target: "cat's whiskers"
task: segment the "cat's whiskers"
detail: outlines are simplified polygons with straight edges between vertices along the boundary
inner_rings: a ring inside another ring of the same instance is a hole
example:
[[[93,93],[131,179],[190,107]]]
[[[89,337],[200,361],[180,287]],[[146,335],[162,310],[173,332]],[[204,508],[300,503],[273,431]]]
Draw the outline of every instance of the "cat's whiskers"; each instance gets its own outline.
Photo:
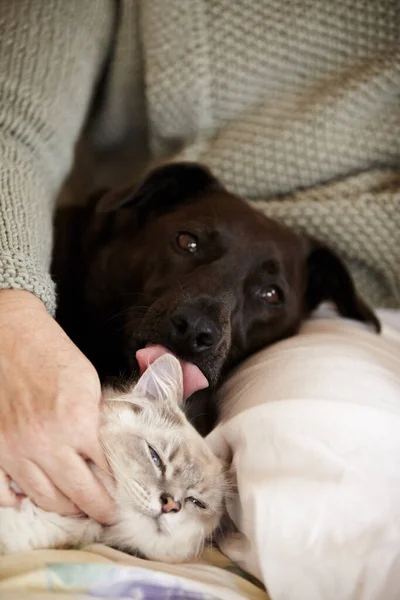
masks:
[[[204,538],[200,537],[199,538],[195,552],[195,557],[196,559],[200,557],[204,550],[205,542]]]
[[[105,455],[113,470],[114,476],[124,489],[127,494],[131,495],[137,499],[139,503],[144,502],[149,503],[149,499],[150,495],[140,482],[128,475],[118,461],[118,458],[115,453],[107,443],[102,444]]]
[[[169,520],[167,519],[163,519],[162,522],[162,530],[163,534],[165,534],[170,535],[171,531],[171,524]]]
[[[203,551],[206,550],[212,550],[214,546],[214,545],[212,537],[208,537],[210,538],[206,538],[204,543],[204,547]]]
[[[219,545],[220,542],[224,542],[226,540],[227,536],[226,532],[222,526],[221,522],[220,522],[217,527],[214,531],[214,533],[211,540],[215,540]]]
[[[198,418],[204,416],[208,416],[208,413],[204,412],[203,413],[199,413],[194,417],[193,417],[190,419],[186,416],[187,419],[190,424],[193,425],[193,421]]]

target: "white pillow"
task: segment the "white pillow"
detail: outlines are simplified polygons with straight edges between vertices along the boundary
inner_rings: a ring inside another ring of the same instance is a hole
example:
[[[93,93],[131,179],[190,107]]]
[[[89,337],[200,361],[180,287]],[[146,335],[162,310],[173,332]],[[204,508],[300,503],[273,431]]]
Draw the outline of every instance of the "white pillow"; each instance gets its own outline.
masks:
[[[236,470],[239,498],[229,503],[229,512],[241,534],[230,535],[222,545],[222,551],[263,582],[273,600],[388,600],[400,598],[400,334],[388,328],[379,336],[354,323],[337,319],[318,319],[307,322],[298,336],[279,343],[251,358],[237,370],[222,388],[219,399],[222,407],[222,422],[208,438],[215,451],[226,456],[233,454],[233,466]]]

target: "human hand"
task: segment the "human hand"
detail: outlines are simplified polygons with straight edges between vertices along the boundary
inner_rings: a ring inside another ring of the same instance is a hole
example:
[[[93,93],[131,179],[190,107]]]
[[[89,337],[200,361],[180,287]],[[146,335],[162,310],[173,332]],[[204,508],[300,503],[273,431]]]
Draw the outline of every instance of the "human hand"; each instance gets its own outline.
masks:
[[[16,290],[0,290],[0,506],[18,506],[18,497],[10,486],[11,481],[40,508],[66,515],[84,513],[103,523],[112,519],[114,503],[103,485],[92,472],[85,460],[90,460],[106,472],[108,468],[98,438],[99,421],[100,383],[95,369],[46,310],[42,302],[29,292]]]

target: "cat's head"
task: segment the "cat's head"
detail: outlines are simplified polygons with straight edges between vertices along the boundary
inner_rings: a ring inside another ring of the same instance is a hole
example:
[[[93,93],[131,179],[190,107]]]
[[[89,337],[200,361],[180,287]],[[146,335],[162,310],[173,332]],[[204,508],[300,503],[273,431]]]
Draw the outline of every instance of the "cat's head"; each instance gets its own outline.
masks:
[[[145,372],[134,387],[127,394],[117,394],[111,390],[105,390],[104,424],[101,435],[106,454],[116,482],[115,497],[118,509],[118,517],[115,524],[107,529],[105,541],[123,550],[140,553],[148,559],[169,562],[182,562],[193,559],[201,553],[204,543],[218,525],[224,510],[224,500],[227,489],[226,467],[187,420],[179,405],[183,398],[182,371],[178,359],[167,354],[158,359]]]

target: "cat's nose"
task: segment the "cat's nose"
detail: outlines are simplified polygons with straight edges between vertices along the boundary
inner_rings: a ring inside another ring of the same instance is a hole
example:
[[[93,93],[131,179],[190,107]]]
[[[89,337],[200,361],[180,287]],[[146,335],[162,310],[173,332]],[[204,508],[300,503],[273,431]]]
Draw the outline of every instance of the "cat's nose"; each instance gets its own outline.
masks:
[[[168,513],[172,512],[176,513],[180,511],[181,509],[181,502],[174,500],[174,499],[170,494],[164,493],[160,496],[161,505],[161,509],[163,513]]]

